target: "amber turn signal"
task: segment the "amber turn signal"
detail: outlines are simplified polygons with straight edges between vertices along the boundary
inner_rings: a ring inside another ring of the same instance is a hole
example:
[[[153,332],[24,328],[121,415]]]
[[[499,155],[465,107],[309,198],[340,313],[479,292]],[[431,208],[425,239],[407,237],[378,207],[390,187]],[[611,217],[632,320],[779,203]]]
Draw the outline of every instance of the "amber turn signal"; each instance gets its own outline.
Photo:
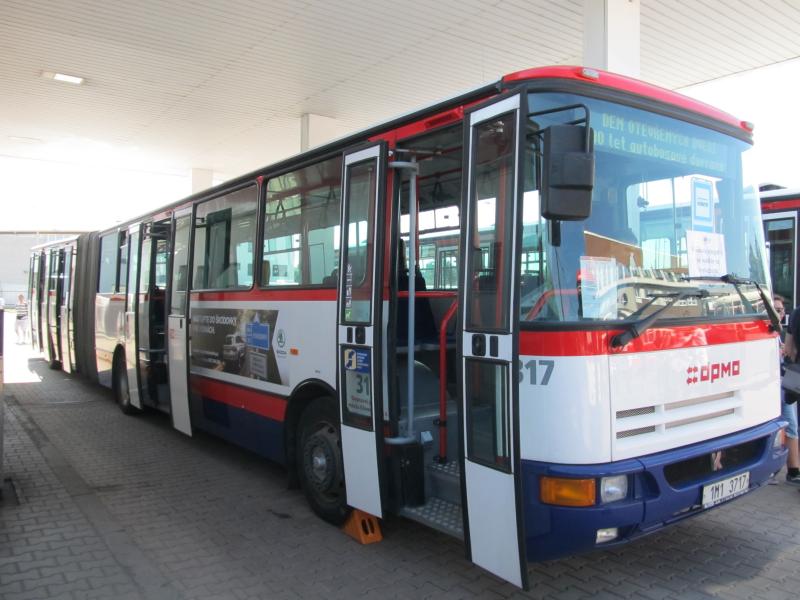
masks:
[[[596,479],[579,479],[542,476],[540,480],[540,498],[543,503],[553,505],[577,507],[593,506],[596,502]]]

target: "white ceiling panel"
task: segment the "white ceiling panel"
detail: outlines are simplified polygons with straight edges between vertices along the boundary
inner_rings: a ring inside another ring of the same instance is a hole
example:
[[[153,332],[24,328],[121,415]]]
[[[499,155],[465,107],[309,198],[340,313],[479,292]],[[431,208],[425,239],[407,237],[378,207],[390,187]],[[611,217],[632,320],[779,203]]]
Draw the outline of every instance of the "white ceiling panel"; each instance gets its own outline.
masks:
[[[409,0],[402,3],[373,0],[309,0],[305,1],[215,0],[0,0],[0,155],[46,158],[76,142],[145,154],[163,173],[203,166],[229,177],[299,151],[299,117],[307,111],[336,119],[344,130],[355,130],[531,66],[579,63],[582,54],[583,0]],[[668,88],[677,88],[800,56],[800,0],[641,0],[641,78]],[[85,85],[69,86],[41,78],[41,71],[62,72],[86,77]]]

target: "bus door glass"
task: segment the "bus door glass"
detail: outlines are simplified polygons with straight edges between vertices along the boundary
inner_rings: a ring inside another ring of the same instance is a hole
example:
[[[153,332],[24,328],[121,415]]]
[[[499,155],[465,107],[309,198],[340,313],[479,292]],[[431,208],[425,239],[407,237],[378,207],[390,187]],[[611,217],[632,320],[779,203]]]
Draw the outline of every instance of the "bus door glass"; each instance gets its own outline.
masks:
[[[474,108],[467,115],[469,130],[464,163],[468,165],[466,218],[464,222],[462,252],[463,274],[461,324],[462,377],[459,382],[463,404],[461,410],[465,452],[463,473],[465,494],[465,537],[472,562],[520,587],[527,587],[527,569],[523,543],[519,473],[519,441],[518,404],[515,366],[518,354],[515,330],[516,279],[510,275],[517,272],[519,236],[518,227],[520,171],[521,98],[516,94],[497,99]]]
[[[138,283],[138,273],[140,262],[140,223],[130,227],[128,233],[128,247],[127,274],[125,320],[124,331],[126,364],[130,402],[135,408],[141,408],[140,386],[138,368],[138,355],[137,348],[138,344],[137,327]]]
[[[34,348],[37,348],[38,322],[38,310],[37,306],[38,300],[38,291],[37,287],[38,277],[38,253],[33,253],[30,260],[29,282],[28,291],[29,316],[31,343]]]
[[[189,273],[190,242],[192,219],[192,207],[174,212],[173,223],[172,268],[169,292],[168,341],[168,367],[171,404],[171,413],[174,427],[187,435],[192,435],[189,406],[188,389],[187,340],[188,324],[187,320]]]
[[[52,272],[52,292],[50,295],[51,330],[53,349],[53,353],[52,360],[63,362],[61,342],[61,313],[63,282],[64,273],[63,269],[64,263],[63,259],[64,255],[64,249],[52,250],[51,260]]]
[[[56,360],[55,348],[53,343],[51,330],[55,327],[54,311],[53,307],[55,303],[56,288],[55,284],[56,276],[54,272],[56,267],[55,253],[51,250],[44,253],[45,259],[44,263],[45,267],[44,298],[42,303],[43,309],[42,327],[43,331],[43,351],[48,362],[52,363]]]
[[[796,279],[797,249],[797,213],[793,212],[769,213],[763,214],[764,232],[769,252],[769,264],[773,293],[783,296],[788,307],[795,306],[797,285]]]
[[[71,289],[73,276],[73,246],[69,245],[63,249],[63,278],[61,284],[60,321],[60,345],[62,353],[62,369],[68,373],[72,371],[73,356],[70,342],[71,334],[70,319],[71,321]]]
[[[380,484],[382,432],[382,369],[380,328],[375,325],[381,322],[381,269],[383,250],[382,229],[376,231],[376,224],[382,224],[386,154],[385,143],[344,154],[340,243],[337,358],[338,362],[342,452],[348,505],[382,518],[381,488]]]
[[[47,274],[46,265],[46,255],[44,251],[37,252],[36,259],[37,265],[37,279],[36,283],[37,295],[37,320],[37,337],[36,341],[39,352],[45,352],[44,340],[47,320],[46,315]]]

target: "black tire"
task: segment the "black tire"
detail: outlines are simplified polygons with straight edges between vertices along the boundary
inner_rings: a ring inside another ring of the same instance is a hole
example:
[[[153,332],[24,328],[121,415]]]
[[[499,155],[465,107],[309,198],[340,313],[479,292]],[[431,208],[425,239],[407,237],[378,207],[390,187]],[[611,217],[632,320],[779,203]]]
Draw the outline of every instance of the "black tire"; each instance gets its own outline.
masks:
[[[141,411],[131,403],[125,360],[118,356],[114,364],[113,374],[114,377],[113,388],[116,401],[121,411],[127,415],[133,415],[137,414]]]
[[[317,398],[306,407],[299,420],[298,427],[296,461],[299,482],[312,509],[320,518],[336,526],[343,524],[349,514],[350,510],[346,503],[346,497],[339,420],[335,402],[330,398]]]

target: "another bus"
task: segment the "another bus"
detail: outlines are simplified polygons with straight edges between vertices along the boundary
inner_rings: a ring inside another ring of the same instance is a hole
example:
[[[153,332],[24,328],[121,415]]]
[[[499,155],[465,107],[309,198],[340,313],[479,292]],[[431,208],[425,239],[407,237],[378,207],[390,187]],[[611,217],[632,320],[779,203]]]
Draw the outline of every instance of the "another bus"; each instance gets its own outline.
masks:
[[[202,429],[286,465],[291,483],[300,485],[317,515],[341,524],[353,507],[380,518],[398,514],[462,539],[470,560],[518,586],[527,586],[526,562],[621,545],[763,486],[786,460],[779,405],[777,318],[769,299],[769,278],[758,198],[750,170],[751,127],[705,104],[629,78],[581,67],[551,67],[515,72],[488,86],[242,176],[116,227],[36,250],[34,262],[64,265],[64,281],[33,276],[31,297],[40,299],[67,281],[66,260],[53,263],[52,255],[74,246],[75,314],[89,307],[93,317],[74,329],[78,370],[112,388],[122,411],[133,414],[147,407],[168,413],[175,428],[188,435]],[[40,332],[65,325],[41,310]]]
[[[760,194],[765,236],[769,251],[769,262],[773,291],[786,299],[787,315],[798,303],[798,293],[797,270],[798,254],[797,223],[800,212],[800,189],[776,189],[762,192]]]

